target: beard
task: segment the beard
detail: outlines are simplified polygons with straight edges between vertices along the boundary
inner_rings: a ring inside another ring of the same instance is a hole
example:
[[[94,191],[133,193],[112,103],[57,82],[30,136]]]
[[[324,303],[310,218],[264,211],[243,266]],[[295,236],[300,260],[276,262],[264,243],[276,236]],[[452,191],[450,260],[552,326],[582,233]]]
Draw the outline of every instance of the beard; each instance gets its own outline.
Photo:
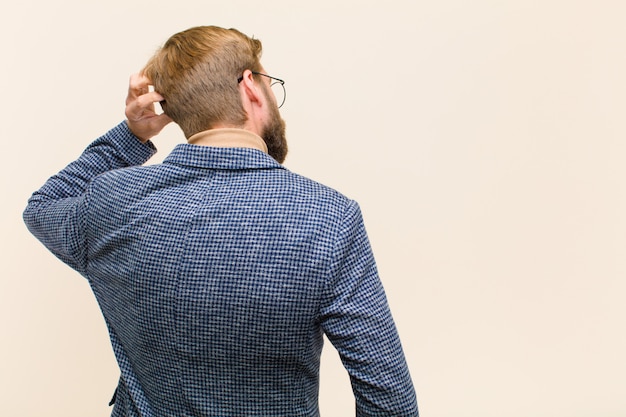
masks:
[[[288,148],[285,131],[287,126],[281,117],[277,106],[274,104],[270,109],[270,120],[263,128],[261,137],[265,142],[268,149],[268,154],[278,162],[282,164],[287,156]],[[268,91],[264,89],[264,92],[266,97],[270,103],[274,103],[270,98]]]

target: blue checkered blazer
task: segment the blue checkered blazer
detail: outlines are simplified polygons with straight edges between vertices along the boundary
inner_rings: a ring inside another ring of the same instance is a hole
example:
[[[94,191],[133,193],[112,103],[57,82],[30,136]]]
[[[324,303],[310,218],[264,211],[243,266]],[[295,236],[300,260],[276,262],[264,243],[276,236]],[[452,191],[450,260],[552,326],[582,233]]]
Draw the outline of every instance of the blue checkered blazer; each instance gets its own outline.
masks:
[[[129,417],[186,416],[317,416],[320,355],[325,334],[338,351],[352,382],[358,416],[418,416],[415,394],[400,343],[378,275],[358,205],[332,189],[290,172],[262,151],[245,148],[218,148],[180,143],[162,164],[142,166],[155,151],[152,143],[140,144],[123,122],[90,145],[82,155],[33,194],[23,215],[28,228],[49,250],[88,279],[105,318],[121,373],[112,415]]]

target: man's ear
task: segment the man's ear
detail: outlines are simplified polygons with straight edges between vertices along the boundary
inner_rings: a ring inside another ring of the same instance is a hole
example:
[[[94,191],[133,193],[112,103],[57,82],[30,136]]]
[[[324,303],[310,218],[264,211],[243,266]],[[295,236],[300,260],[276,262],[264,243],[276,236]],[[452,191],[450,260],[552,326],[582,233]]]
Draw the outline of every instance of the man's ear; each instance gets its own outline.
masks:
[[[242,77],[242,81],[240,83],[240,87],[243,93],[249,102],[259,105],[263,105],[263,93],[261,89],[262,88],[254,78],[254,74],[249,70],[245,70]]]

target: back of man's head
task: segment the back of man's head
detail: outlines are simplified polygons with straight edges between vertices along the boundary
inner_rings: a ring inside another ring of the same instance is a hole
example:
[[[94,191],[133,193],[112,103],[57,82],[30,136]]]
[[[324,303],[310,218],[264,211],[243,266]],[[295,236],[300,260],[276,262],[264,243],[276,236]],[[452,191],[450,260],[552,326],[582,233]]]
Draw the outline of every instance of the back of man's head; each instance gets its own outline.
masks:
[[[247,117],[242,105],[237,80],[247,68],[255,72],[261,70],[260,58],[262,50],[261,42],[247,36],[235,29],[228,29],[212,26],[203,26],[189,29],[173,35],[155,54],[146,65],[143,72],[151,81],[155,88],[165,99],[163,106],[165,113],[179,125],[187,138],[198,132],[212,128],[217,125],[242,126]]]

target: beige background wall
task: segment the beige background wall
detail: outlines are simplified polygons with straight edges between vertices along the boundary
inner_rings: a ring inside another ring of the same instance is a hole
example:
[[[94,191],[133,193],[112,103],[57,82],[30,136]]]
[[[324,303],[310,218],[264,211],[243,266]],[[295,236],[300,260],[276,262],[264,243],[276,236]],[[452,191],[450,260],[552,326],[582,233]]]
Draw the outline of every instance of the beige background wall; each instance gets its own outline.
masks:
[[[255,1],[35,0],[13,2],[0,13],[0,139],[2,143],[2,218],[0,300],[0,416],[108,416],[107,404],[118,375],[102,318],[85,281],[50,255],[24,228],[20,215],[31,192],[72,159],[92,140],[122,120],[128,75],[140,68],[156,48],[173,33],[201,23],[235,27],[264,41],[266,71],[286,80],[287,101],[282,113],[287,122],[291,150],[287,167],[336,188],[360,202],[381,273],[402,338],[424,417],[569,417],[626,415],[626,143],[626,30],[624,1],[520,0]],[[321,399],[323,417],[353,415],[353,400],[346,375],[331,347],[324,353]],[[152,162],[159,162],[182,137],[172,125],[156,141],[161,151]]]

